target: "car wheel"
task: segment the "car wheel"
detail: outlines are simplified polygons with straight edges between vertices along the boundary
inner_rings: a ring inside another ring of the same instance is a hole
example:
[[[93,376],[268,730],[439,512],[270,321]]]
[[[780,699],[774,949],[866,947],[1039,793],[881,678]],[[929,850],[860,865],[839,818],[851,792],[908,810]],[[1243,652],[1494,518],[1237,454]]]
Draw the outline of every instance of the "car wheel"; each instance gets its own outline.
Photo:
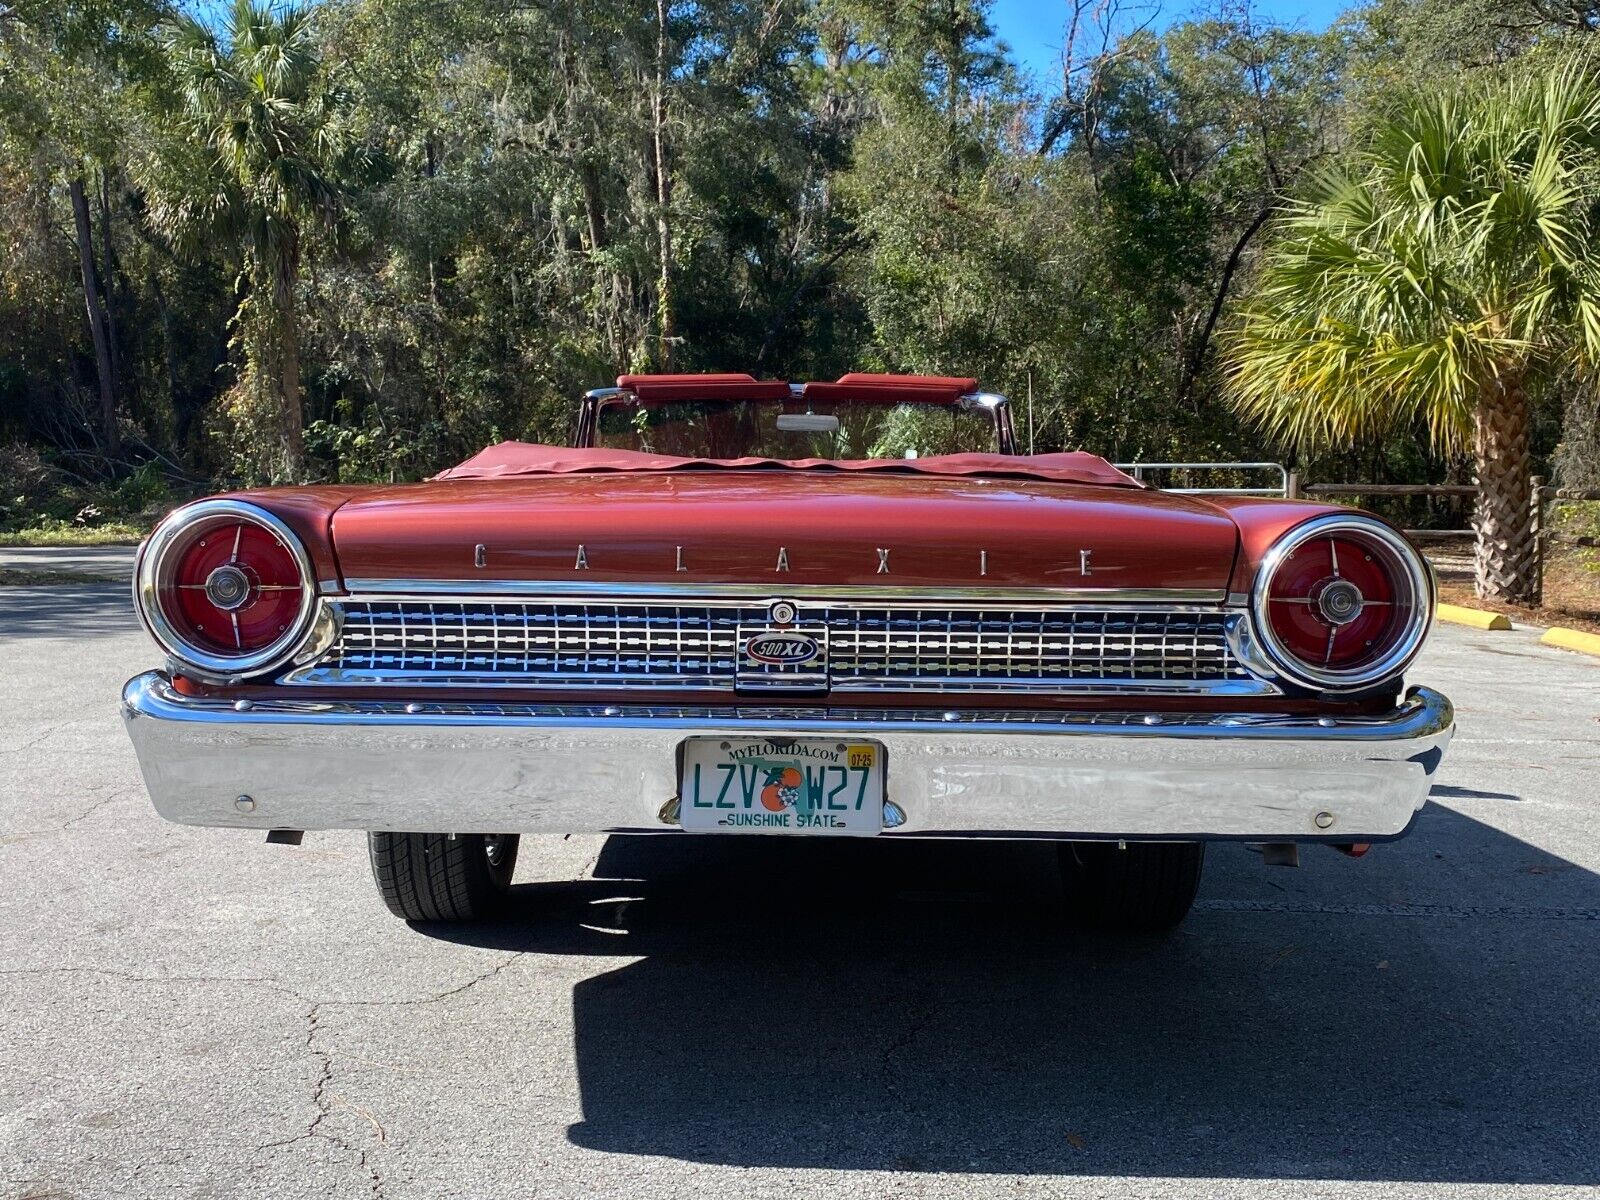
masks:
[[[407,921],[443,921],[483,919],[494,915],[505,906],[519,845],[519,835],[372,832],[368,834],[370,862],[380,895],[391,912]]]
[[[1171,929],[1185,917],[1194,901],[1203,867],[1205,844],[1201,842],[1066,842],[1059,845],[1062,884],[1067,913],[1076,922],[1089,927],[1122,932],[1159,932]]]

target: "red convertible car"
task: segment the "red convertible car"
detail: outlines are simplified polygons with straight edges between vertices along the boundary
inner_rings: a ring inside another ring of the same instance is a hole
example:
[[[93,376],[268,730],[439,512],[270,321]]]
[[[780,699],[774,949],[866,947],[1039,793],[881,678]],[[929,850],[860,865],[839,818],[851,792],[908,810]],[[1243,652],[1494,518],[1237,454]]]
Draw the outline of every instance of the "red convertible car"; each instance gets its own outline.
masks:
[[[506,896],[521,834],[659,833],[1056,840],[1069,908],[1086,921],[1138,930],[1170,927],[1191,907],[1208,840],[1262,843],[1269,860],[1293,861],[1298,843],[1325,842],[1353,853],[1405,833],[1424,802],[1454,724],[1447,698],[1402,679],[1430,631],[1435,589],[1428,565],[1400,533],[1371,515],[1321,504],[1155,491],[1089,453],[1019,454],[1008,404],[968,379],[858,375],[800,385],[731,375],[627,377],[584,398],[571,448],[505,442],[422,484],[261,489],[202,500],[173,511],[140,549],[134,599],[167,664],[126,684],[122,711],[156,809],[178,823],[257,828],[291,842],[305,829],[366,829],[378,888],[394,913],[414,921],[483,917]]]

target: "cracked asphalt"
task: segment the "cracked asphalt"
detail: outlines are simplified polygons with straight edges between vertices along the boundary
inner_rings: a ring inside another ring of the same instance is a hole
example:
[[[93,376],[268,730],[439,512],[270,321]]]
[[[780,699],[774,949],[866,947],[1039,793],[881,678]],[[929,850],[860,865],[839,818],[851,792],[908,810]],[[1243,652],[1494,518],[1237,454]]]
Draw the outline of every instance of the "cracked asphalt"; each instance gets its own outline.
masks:
[[[1244,846],[1214,847],[1195,913],[1170,939],[1125,942],[1063,932],[1050,917],[1051,867],[1047,847],[574,838],[523,844],[514,918],[495,926],[408,928],[380,907],[358,835],[309,834],[300,848],[265,845],[256,834],[169,826],[150,810],[116,711],[120,683],[156,660],[117,586],[0,588],[0,1198],[339,1197],[1227,1196],[1256,1197],[1592,1196],[1600,1193],[1600,662],[1537,646],[1532,636],[1441,628],[1415,675],[1456,699],[1461,730],[1411,837],[1354,861],[1311,847],[1299,869],[1267,868]]]

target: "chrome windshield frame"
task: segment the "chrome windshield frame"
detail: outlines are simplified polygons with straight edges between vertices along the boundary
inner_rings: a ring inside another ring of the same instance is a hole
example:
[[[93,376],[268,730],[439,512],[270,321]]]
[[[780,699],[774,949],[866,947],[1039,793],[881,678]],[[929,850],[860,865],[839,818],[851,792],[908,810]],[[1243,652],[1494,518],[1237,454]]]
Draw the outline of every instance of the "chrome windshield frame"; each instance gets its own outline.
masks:
[[[997,453],[1008,456],[1020,455],[1010,402],[1003,394],[988,392],[975,392],[961,395],[955,405],[962,412],[979,412],[988,414],[993,424]],[[574,448],[594,448],[598,444],[600,416],[606,406],[615,402],[638,401],[631,388],[608,387],[587,390],[580,405],[573,443]],[[803,399],[804,384],[790,384],[791,398]]]

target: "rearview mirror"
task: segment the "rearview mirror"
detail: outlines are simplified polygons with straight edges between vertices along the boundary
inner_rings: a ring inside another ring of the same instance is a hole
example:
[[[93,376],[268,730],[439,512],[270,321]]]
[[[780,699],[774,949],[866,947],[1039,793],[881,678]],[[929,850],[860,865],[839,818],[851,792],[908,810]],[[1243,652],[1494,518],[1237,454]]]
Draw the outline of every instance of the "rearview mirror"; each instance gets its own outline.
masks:
[[[835,433],[840,430],[841,424],[838,417],[830,414],[802,413],[804,414],[779,414],[776,418],[776,429],[785,432]]]

